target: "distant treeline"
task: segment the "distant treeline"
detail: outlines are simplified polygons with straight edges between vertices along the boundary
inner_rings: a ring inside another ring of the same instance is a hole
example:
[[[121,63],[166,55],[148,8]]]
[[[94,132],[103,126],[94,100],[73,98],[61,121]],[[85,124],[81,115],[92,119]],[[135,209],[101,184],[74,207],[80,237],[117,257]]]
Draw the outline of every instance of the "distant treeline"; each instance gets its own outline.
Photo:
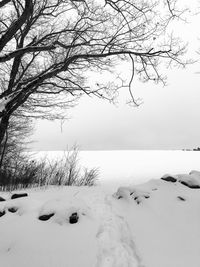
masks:
[[[183,151],[200,151],[200,147],[196,147],[198,148],[190,149],[183,149]]]

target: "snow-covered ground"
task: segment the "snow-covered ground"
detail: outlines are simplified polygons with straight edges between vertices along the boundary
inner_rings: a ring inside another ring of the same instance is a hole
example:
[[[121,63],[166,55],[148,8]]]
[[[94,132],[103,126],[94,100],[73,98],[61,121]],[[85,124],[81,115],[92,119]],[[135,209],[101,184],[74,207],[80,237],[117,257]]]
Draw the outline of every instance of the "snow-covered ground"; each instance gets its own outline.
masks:
[[[107,177],[109,184],[104,177],[97,187],[51,187],[47,189],[31,189],[22,191],[28,193],[27,197],[11,199],[13,192],[0,192],[0,196],[6,200],[0,202],[0,266],[5,267],[131,267],[200,267],[200,189],[192,189],[181,183],[187,183],[191,186],[200,186],[200,173],[194,171],[189,174],[192,168],[199,170],[198,165],[198,152],[179,152],[175,156],[168,158],[164,155],[148,157],[143,156],[129,159],[129,171],[122,168],[128,163],[120,158],[115,157],[115,162],[110,165],[115,171]],[[124,179],[117,181],[121,184],[125,183],[123,187],[117,188],[114,179],[115,175]],[[138,172],[142,181],[137,186],[134,178]],[[162,177],[174,181],[170,182],[159,179],[165,172],[172,174]],[[103,160],[112,162],[111,154]],[[91,157],[90,165],[99,161]],[[133,180],[125,180],[134,173]],[[185,173],[188,175],[176,175],[179,173]],[[103,172],[109,174],[105,167]],[[180,159],[178,155],[182,158],[182,169]],[[139,165],[141,169],[139,174]],[[107,161],[104,166],[108,165]],[[148,158],[150,162],[146,162]]]
[[[0,266],[5,267],[36,267],[80,267],[84,266],[93,267],[199,267],[200,261],[200,193],[199,189],[191,189],[178,182],[173,183],[162,180],[153,180],[137,186],[120,188],[113,194],[101,186],[91,187],[74,187],[50,188],[46,190],[27,190],[28,197],[14,199],[10,199],[12,193],[1,193],[1,197],[7,200],[0,202],[0,247]],[[78,222],[70,224],[70,215],[77,214]],[[47,221],[38,219],[45,215],[52,215]]]

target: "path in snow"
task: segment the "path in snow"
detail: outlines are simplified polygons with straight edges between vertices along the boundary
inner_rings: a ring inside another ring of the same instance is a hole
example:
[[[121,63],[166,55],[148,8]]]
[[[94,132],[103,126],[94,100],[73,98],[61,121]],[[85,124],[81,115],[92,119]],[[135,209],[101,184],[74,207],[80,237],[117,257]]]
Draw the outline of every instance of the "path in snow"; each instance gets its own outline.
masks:
[[[4,241],[0,245],[0,256],[2,265],[11,267],[15,266],[14,262],[19,266],[27,266],[30,254],[32,259],[30,266],[57,266],[58,262],[63,266],[69,266],[78,267],[86,264],[92,267],[144,267],[141,262],[141,259],[137,251],[135,243],[125,217],[120,214],[116,207],[118,200],[103,190],[82,188],[82,190],[75,188],[65,188],[68,190],[47,191],[30,194],[27,198],[21,198],[14,200],[7,196],[7,201],[2,202],[0,206],[2,210],[7,211],[0,221],[1,225],[0,234]],[[70,225],[69,220],[70,215],[75,212],[77,213],[79,218],[76,224]],[[65,264],[63,260],[66,255],[66,251],[68,251],[68,262]],[[55,250],[55,254],[53,260],[51,257],[51,252]],[[16,208],[15,212],[8,212],[12,207]],[[46,251],[43,253],[35,257],[39,251]],[[40,218],[45,216],[49,217],[43,221]],[[87,250],[90,251],[90,257],[87,256]],[[4,253],[8,247],[9,249],[8,253]],[[78,253],[80,257],[74,257]]]
[[[123,217],[116,214],[113,209],[112,204],[112,198],[108,196],[105,196],[104,201],[102,207],[95,209],[101,211],[100,218],[102,222],[97,233],[96,238],[97,236],[98,245],[97,260],[96,267],[143,267],[140,256],[138,254],[137,250],[127,223]]]

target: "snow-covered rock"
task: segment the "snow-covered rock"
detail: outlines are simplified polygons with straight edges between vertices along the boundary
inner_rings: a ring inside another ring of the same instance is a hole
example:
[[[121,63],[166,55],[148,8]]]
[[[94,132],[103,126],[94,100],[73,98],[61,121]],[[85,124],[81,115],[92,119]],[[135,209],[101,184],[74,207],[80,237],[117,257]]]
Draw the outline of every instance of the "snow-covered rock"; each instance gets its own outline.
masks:
[[[166,181],[169,182],[176,182],[178,178],[176,175],[166,174],[162,176],[161,179]]]
[[[196,174],[197,173],[193,173],[191,174],[181,174],[177,175],[178,177],[178,182],[179,182],[188,187],[194,189],[199,189],[200,187],[200,175]]]
[[[196,175],[200,177],[200,171],[194,170],[193,170],[188,174],[193,175],[191,174]]]
[[[118,199],[124,199],[129,200],[133,199],[137,204],[140,204],[144,199],[148,199],[150,197],[150,193],[148,192],[135,187],[131,187],[131,186],[129,187],[120,187],[117,191],[113,196]]]
[[[7,201],[2,197],[0,195],[0,202],[5,201]]]
[[[188,174],[176,174],[178,175],[165,174],[165,175],[160,178],[168,182],[179,182],[184,185],[190,188],[195,189],[199,189],[200,187],[200,172],[198,171],[193,170]]]
[[[118,199],[124,198],[122,199],[130,200],[131,198],[132,188],[130,187],[119,187],[116,193],[113,194],[114,197]]]
[[[12,195],[11,198],[12,199],[20,198],[25,197],[29,196],[28,195],[27,193],[16,193]]]
[[[4,214],[5,216],[6,211],[4,210],[0,210],[0,216],[1,218]]]

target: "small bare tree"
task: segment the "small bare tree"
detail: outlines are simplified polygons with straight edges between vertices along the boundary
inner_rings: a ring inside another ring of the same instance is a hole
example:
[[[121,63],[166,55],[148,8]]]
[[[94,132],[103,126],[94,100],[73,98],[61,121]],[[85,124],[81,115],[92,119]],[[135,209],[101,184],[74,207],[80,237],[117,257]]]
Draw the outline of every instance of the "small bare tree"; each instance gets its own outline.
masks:
[[[63,116],[59,109],[71,107],[84,94],[110,100],[112,101],[118,89],[127,85],[122,81],[97,82],[95,86],[91,86],[88,80],[89,73],[96,71],[101,72],[112,71],[121,60],[131,61],[132,67],[132,81],[134,74],[138,74],[142,81],[164,82],[165,77],[160,72],[160,63],[164,61],[168,64],[174,62],[180,65],[186,64],[179,58],[185,52],[185,47],[180,45],[180,41],[167,33],[167,27],[171,20],[182,15],[176,8],[176,0],[143,0],[139,1],[133,0],[15,0],[0,0],[0,145],[3,140],[13,113],[22,109],[26,116],[44,117],[52,119]],[[131,92],[131,82],[126,86],[129,90],[133,103],[137,104]]]

